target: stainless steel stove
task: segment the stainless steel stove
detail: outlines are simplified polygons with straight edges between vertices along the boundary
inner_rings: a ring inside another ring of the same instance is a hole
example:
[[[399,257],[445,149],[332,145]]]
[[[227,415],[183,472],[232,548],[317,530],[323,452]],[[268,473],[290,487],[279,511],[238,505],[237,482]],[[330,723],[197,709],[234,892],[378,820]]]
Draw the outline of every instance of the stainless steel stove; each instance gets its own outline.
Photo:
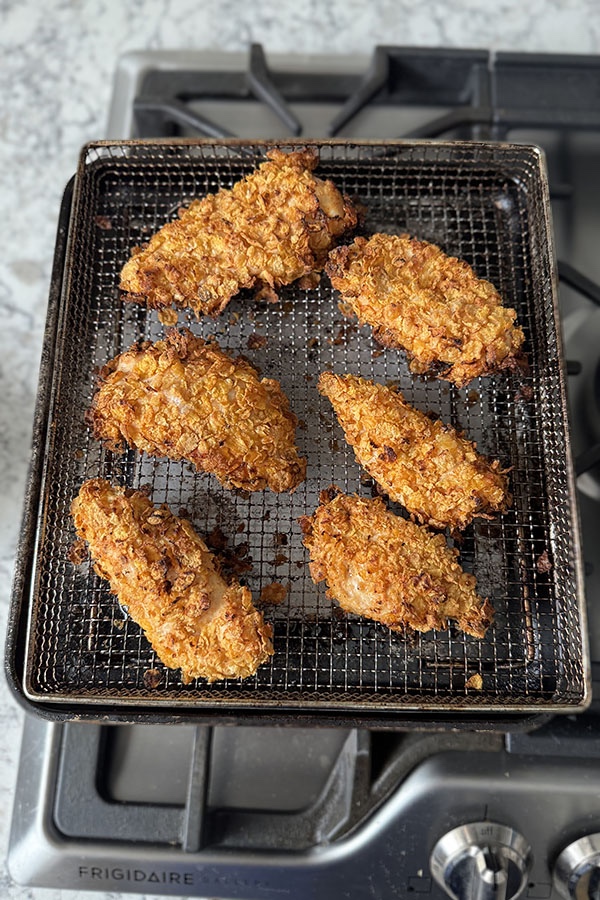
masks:
[[[380,47],[370,60],[352,57],[266,57],[259,45],[247,55],[148,51],[123,57],[117,73],[106,135],[112,138],[193,135],[283,138],[287,136],[412,137],[510,140],[539,143],[547,153],[561,284],[560,304],[566,345],[573,448],[576,455],[595,695],[589,712],[578,715],[470,723],[449,718],[442,733],[424,719],[412,730],[369,731],[349,727],[226,726],[57,724],[26,716],[9,857],[9,869],[19,883],[50,887],[224,898],[403,898],[422,893],[437,898],[598,897],[600,872],[600,569],[595,552],[600,540],[600,153],[599,58]]]

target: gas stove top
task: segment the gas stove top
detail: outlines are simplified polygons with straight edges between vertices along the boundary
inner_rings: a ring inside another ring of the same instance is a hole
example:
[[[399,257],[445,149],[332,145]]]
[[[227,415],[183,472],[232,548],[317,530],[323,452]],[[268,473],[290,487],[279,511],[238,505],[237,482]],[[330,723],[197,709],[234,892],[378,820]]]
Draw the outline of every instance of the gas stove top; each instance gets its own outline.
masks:
[[[595,680],[593,708],[580,716],[537,719],[531,732],[508,725],[504,734],[485,729],[460,733],[372,732],[354,728],[321,728],[56,725],[26,716],[9,860],[16,881],[40,886],[221,898],[402,897],[421,892],[432,896],[557,898],[575,889],[593,891],[600,860],[600,803],[591,785],[600,783],[600,720],[600,566],[594,565],[600,530],[600,254],[600,115],[598,105],[599,58],[379,47],[371,60],[353,57],[267,57],[259,45],[246,54],[146,52],[124,56],[117,71],[107,130],[107,137],[201,136],[263,138],[304,137],[492,139],[540,144],[547,154],[560,277],[560,304],[566,348],[572,439],[577,465],[591,648]]]
[[[600,442],[600,379],[597,375],[600,320],[600,260],[596,250],[600,236],[600,180],[597,161],[600,153],[600,117],[597,94],[600,60],[596,57],[499,53],[494,55],[484,51],[377,47],[370,60],[354,57],[268,57],[260,45],[253,45],[248,54],[172,53],[132,54],[124,58],[117,74],[107,128],[108,137],[191,136],[269,138],[304,135],[309,137],[504,139],[540,144],[546,153],[553,204],[552,209],[561,284],[560,299],[568,365],[573,450],[578,459],[580,501],[588,596],[600,596],[600,566],[592,564],[600,536],[600,453],[594,449]],[[592,659],[600,662],[600,603],[588,603]]]

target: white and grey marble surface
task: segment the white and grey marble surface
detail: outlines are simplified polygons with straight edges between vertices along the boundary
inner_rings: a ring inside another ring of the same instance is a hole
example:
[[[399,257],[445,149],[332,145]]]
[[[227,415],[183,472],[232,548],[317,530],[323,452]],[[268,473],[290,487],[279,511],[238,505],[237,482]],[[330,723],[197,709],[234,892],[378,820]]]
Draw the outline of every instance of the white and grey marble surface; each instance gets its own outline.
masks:
[[[81,144],[104,136],[113,75],[118,57],[128,50],[157,48],[244,51],[251,41],[261,41],[269,53],[352,53],[368,55],[377,43],[596,54],[600,52],[600,5],[594,0],[498,0],[433,0],[419,4],[409,0],[238,0],[46,0],[0,0],[0,433],[0,634],[4,633],[28,461],[35,392],[57,216],[63,187],[73,172]],[[5,861],[23,715],[0,676],[0,897],[10,900],[98,900],[122,895],[21,888],[12,882]]]

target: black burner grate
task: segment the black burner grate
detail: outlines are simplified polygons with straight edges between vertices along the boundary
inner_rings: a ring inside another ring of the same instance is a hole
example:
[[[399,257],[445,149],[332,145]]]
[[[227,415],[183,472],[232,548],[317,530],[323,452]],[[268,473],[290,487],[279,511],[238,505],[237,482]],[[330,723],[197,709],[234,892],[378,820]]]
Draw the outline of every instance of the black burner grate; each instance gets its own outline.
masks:
[[[392,117],[399,108],[414,106],[446,109],[443,113],[435,112],[426,124],[396,136],[415,138],[449,136],[467,138],[504,137],[510,129],[520,127],[597,129],[600,125],[598,106],[599,58],[577,55],[509,53],[492,54],[482,50],[377,46],[365,74],[287,70],[285,66],[270,67],[261,44],[252,44],[245,70],[219,70],[151,69],[142,77],[139,92],[133,103],[138,137],[177,136],[183,128],[211,138],[230,137],[230,132],[218,122],[199,113],[193,107],[194,101],[235,101],[256,98],[268,106],[292,136],[302,134],[302,124],[293,110],[294,104],[333,102],[339,107],[328,126],[327,135],[338,135],[367,106],[388,108]]]

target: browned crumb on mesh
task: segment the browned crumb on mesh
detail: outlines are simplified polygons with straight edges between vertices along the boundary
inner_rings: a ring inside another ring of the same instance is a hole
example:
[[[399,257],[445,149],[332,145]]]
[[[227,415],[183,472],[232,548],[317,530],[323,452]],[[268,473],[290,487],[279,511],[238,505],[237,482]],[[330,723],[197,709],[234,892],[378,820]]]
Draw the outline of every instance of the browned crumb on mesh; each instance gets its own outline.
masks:
[[[289,586],[278,582],[274,582],[264,586],[261,591],[259,599],[259,602],[264,605],[280,605],[285,599],[289,592]]]
[[[278,553],[273,560],[269,561],[269,564],[275,567],[279,567],[285,565],[290,561],[288,556],[283,553]]]
[[[268,343],[268,339],[266,335],[261,335],[257,333],[252,333],[247,340],[247,348],[251,350],[264,348]]]
[[[536,565],[537,571],[541,574],[547,574],[552,570],[553,566],[551,561],[547,550],[544,550],[536,560]]]
[[[477,673],[475,673],[468,678],[465,684],[466,688],[478,690],[482,690],[483,686],[483,679],[481,675]]]
[[[526,402],[530,402],[533,398],[534,394],[532,386],[527,384],[520,384],[518,391],[514,394],[514,399],[516,403]]]
[[[74,566],[78,566],[84,563],[88,558],[88,552],[86,542],[80,539],[76,539],[73,543],[70,548],[68,556],[69,560]]]
[[[143,682],[146,689],[153,690],[159,686],[162,680],[162,674],[159,669],[154,668],[145,670],[143,676]]]
[[[214,526],[212,530],[206,535],[206,543],[211,549],[219,553],[226,549],[229,539],[219,526]]]
[[[222,564],[224,577],[239,577],[252,571],[254,566],[252,557],[249,554],[249,543],[246,541],[234,545],[229,549],[226,545],[221,549],[217,549],[219,563]]]

